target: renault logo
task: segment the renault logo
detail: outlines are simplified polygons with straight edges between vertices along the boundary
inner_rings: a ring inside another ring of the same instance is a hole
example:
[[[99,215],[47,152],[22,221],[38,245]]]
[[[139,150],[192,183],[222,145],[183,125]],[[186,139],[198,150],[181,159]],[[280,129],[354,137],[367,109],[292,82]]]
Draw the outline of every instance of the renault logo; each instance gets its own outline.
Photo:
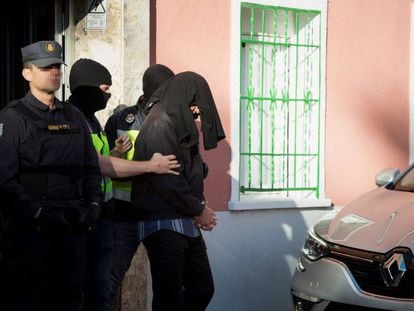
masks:
[[[406,271],[407,270],[405,261],[404,254],[398,253],[394,253],[384,264],[382,270],[383,277],[386,285],[392,287],[397,287]]]

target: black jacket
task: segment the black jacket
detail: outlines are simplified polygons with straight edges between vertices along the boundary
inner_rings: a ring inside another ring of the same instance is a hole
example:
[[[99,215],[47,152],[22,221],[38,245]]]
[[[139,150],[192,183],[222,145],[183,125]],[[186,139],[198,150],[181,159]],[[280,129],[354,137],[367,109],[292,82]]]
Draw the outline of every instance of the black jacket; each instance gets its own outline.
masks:
[[[178,176],[167,174],[160,175],[154,174],[146,174],[138,176],[134,179],[132,186],[132,204],[136,213],[140,220],[173,219],[176,218],[189,218],[197,216],[202,212],[201,202],[203,199],[203,164],[202,159],[198,151],[198,143],[188,148],[182,148],[178,143],[177,133],[171,119],[161,105],[156,104],[152,109],[145,122],[136,141],[134,160],[148,160],[152,157],[153,153],[158,152],[165,155],[170,154],[175,154],[181,165]]]
[[[135,146],[134,160],[149,160],[153,154],[157,152],[166,155],[171,154],[176,155],[177,159],[181,165],[180,170],[180,176],[167,174],[162,175],[150,174],[141,175],[134,179],[132,186],[132,205],[140,219],[145,220],[184,218],[189,218],[200,215],[203,208],[200,202],[204,199],[203,192],[203,182],[204,176],[203,163],[199,150],[199,133],[192,113],[189,107],[189,103],[196,103],[200,110],[204,147],[207,150],[215,148],[218,141],[225,137],[210,89],[204,78],[193,72],[183,72],[170,79],[155,91],[148,104],[151,109],[142,127]]]

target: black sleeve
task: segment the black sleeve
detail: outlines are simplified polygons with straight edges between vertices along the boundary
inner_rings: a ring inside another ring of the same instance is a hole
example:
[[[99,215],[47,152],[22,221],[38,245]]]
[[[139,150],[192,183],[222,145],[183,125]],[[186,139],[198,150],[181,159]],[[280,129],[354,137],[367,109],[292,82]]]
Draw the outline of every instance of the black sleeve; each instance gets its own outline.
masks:
[[[20,155],[19,151],[20,147],[20,143],[24,140],[27,132],[27,126],[25,121],[13,109],[5,108],[0,111],[0,186],[1,192],[9,194],[16,198],[16,216],[24,219],[25,220],[34,220],[35,215],[40,206],[35,203],[32,196],[27,191],[23,185],[19,183],[18,179],[20,168]]]
[[[103,194],[102,196],[101,183],[102,176],[101,174],[97,152],[92,143],[92,141],[89,128],[86,120],[82,114],[78,113],[76,116],[79,120],[81,128],[84,141],[84,158],[84,173],[82,186],[83,188],[83,197],[86,203],[95,202],[101,204],[102,202]]]
[[[115,146],[115,141],[117,138],[117,115],[114,114],[108,119],[105,125],[104,130],[107,137],[110,149],[111,151]]]
[[[163,120],[158,120],[151,122],[146,122],[147,126],[143,128],[138,136],[135,151],[134,160],[149,160],[156,151],[164,155],[175,154],[181,166],[179,170],[180,175],[162,174],[164,175],[150,174],[145,178],[149,178],[151,185],[156,189],[157,193],[184,215],[198,216],[202,213],[201,199],[196,196],[192,193],[186,170],[189,164],[183,154],[178,144],[176,134],[173,125],[169,119],[163,118]]]

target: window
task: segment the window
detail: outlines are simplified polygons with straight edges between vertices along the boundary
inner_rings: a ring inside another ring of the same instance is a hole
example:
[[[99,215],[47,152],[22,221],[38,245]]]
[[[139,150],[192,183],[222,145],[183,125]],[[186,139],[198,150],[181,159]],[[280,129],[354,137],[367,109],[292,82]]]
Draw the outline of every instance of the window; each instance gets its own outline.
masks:
[[[237,182],[233,183],[232,198],[239,202],[244,201],[252,205],[252,200],[270,200],[279,202],[279,207],[287,207],[307,205],[331,205],[328,201],[320,202],[324,197],[323,151],[324,91],[324,56],[325,16],[320,9],[268,5],[261,3],[239,2],[239,15],[240,27],[238,37],[239,69],[238,67],[239,81],[237,96],[238,136],[238,172]],[[274,207],[275,203],[268,206]]]

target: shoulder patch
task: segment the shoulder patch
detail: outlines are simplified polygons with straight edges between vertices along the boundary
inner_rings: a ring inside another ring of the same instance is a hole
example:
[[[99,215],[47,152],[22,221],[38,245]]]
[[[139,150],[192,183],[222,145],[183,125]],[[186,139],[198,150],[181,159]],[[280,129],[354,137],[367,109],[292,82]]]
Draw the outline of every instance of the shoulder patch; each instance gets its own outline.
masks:
[[[134,114],[130,113],[126,116],[125,121],[129,124],[130,124],[134,122],[135,118]]]

